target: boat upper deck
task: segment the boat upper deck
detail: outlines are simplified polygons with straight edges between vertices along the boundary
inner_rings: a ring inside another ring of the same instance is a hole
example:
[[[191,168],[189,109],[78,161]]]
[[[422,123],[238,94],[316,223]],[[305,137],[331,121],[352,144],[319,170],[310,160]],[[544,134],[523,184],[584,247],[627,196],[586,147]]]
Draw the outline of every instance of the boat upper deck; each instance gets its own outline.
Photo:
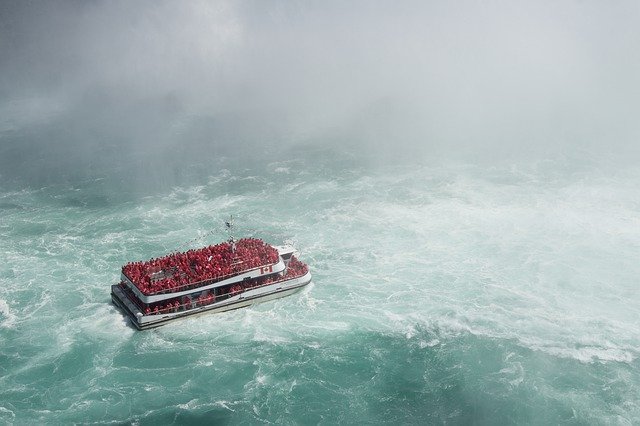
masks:
[[[278,250],[259,239],[251,238],[244,238],[234,243],[226,242],[182,253],[176,253],[142,262],[133,262],[123,266],[122,273],[142,294],[147,296],[156,294],[180,292],[207,283],[212,283],[223,280],[253,269],[275,264],[279,261]]]

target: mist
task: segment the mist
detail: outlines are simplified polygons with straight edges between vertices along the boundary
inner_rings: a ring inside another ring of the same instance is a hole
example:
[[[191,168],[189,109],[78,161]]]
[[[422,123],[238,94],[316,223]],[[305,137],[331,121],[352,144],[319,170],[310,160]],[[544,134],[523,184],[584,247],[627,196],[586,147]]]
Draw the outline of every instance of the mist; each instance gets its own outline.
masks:
[[[169,186],[236,162],[246,165],[303,157],[351,158],[363,164],[407,163],[451,161],[515,161],[569,156],[604,157],[626,162],[638,160],[640,131],[640,47],[637,36],[640,25],[640,7],[637,2],[483,2],[336,2],[166,1],[12,2],[0,5],[0,179],[4,184],[33,185],[119,177],[130,184],[143,186],[150,181]]]

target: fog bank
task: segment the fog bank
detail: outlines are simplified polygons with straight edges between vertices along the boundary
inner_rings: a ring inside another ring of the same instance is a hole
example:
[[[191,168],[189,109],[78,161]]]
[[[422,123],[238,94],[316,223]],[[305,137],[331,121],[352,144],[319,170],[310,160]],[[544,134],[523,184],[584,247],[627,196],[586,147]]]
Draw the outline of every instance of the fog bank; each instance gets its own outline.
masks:
[[[611,156],[622,159],[637,159],[640,131],[640,46],[637,42],[640,8],[637,2],[401,2],[332,2],[171,1],[15,2],[0,5],[0,176],[2,181],[47,182],[124,174],[135,180],[163,178],[170,183],[196,164],[209,169],[225,158],[273,159],[321,150],[352,155],[375,163],[451,159],[493,161],[497,159],[550,158],[561,155]]]

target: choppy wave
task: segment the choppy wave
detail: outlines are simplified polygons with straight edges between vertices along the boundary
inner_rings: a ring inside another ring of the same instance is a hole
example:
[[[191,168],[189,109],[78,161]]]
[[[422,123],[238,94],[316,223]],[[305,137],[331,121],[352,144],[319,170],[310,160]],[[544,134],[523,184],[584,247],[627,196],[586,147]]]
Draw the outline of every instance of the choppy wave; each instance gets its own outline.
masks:
[[[640,419],[640,332],[637,321],[640,238],[640,170],[611,171],[580,169],[564,174],[548,163],[531,166],[483,169],[471,165],[343,171],[290,162],[269,164],[262,174],[224,170],[198,186],[173,188],[169,193],[133,201],[93,204],[90,189],[78,189],[72,203],[60,187],[1,194],[2,204],[20,207],[5,209],[0,228],[5,261],[0,270],[0,420],[15,423],[68,422],[196,423],[206,421],[329,423],[637,423]],[[109,302],[108,285],[117,279],[120,264],[226,238],[219,223],[233,213],[241,232],[268,239],[293,239],[314,273],[314,284],[298,295],[241,310],[187,320],[149,332],[135,332]]]

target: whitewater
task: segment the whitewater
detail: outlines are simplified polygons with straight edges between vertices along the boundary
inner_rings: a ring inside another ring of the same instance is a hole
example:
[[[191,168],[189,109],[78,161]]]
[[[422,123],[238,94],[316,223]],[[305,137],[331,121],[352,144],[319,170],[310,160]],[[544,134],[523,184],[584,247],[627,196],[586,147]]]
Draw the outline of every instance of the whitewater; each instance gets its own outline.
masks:
[[[524,166],[484,167],[469,164],[340,168],[295,159],[255,168],[215,171],[206,181],[139,198],[106,195],[101,180],[0,193],[2,257],[0,272],[0,422],[9,424],[58,423],[133,423],[137,424],[218,422],[261,423],[435,423],[634,424],[640,421],[640,331],[637,318],[640,241],[640,170],[632,167],[616,170],[543,161]],[[122,264],[225,239],[222,221],[232,213],[238,220],[239,232],[272,242],[293,241],[313,273],[314,283],[298,295],[231,312],[189,319],[151,331],[136,332],[110,302],[109,285],[117,281]]]

